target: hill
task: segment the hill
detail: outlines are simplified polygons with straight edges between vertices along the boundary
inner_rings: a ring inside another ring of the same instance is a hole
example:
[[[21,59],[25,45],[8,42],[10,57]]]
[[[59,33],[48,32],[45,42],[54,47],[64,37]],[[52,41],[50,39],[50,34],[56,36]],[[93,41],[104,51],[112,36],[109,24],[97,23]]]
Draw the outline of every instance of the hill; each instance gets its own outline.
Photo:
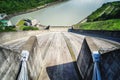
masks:
[[[120,19],[120,1],[115,1],[117,2],[109,2],[102,5],[102,7],[101,7],[94,12],[89,16],[88,15],[87,20],[88,22],[95,21],[105,20],[112,19]]]
[[[109,2],[102,5],[103,6],[99,8],[90,15],[87,17],[87,21],[83,23],[81,23],[81,22],[73,26],[76,28],[86,30],[120,30],[120,1],[115,1],[117,2]]]
[[[101,21],[89,22],[78,24],[76,24],[75,27],[80,29],[87,30],[120,30],[120,19],[113,19],[109,20]]]

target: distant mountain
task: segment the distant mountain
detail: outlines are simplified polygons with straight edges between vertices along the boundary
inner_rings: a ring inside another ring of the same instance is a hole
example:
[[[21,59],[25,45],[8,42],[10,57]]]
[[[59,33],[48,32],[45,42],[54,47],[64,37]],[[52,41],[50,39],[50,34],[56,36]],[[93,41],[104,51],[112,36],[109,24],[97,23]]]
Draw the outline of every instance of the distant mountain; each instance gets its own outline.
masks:
[[[89,16],[87,18],[87,22],[96,21],[106,20],[111,19],[120,19],[120,1],[115,1],[117,2],[109,2],[102,5],[102,7],[101,7],[94,12]]]

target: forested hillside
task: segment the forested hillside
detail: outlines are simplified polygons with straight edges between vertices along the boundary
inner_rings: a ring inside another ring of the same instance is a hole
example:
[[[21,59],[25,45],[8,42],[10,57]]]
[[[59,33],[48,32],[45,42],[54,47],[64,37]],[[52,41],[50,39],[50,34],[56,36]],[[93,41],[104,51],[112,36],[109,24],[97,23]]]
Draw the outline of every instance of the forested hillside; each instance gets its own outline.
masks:
[[[59,1],[63,1],[61,0],[0,0],[0,13],[4,13],[11,14],[17,12],[24,11],[28,9],[34,8],[38,6],[46,4],[52,2]]]
[[[85,30],[120,30],[120,1],[115,1],[117,2],[109,2],[102,5],[103,6],[99,8],[90,15],[87,17],[87,22],[83,23],[79,23],[73,26],[76,28],[82,29]]]
[[[115,1],[117,2],[110,2],[102,5],[102,7],[98,9],[89,16],[88,16],[87,20],[88,22],[95,21],[105,20],[112,19],[120,19],[120,1]]]

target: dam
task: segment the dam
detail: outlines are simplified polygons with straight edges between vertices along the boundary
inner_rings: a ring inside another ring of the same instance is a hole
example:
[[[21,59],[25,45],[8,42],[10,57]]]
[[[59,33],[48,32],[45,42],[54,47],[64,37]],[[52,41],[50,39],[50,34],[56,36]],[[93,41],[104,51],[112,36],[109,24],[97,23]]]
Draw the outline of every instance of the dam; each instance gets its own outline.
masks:
[[[94,72],[96,62],[94,62],[92,55],[96,50],[101,55],[100,62],[98,61],[99,65],[97,66],[101,67],[99,69],[100,76],[102,80],[119,80],[120,78],[119,74],[120,74],[119,70],[120,70],[119,66],[120,66],[119,62],[120,60],[120,43],[118,42],[112,41],[98,37],[89,36],[81,34],[70,32],[68,32],[68,28],[60,29],[56,28],[58,29],[52,29],[44,31],[35,31],[15,32],[1,33],[0,36],[1,36],[0,43],[0,79],[3,80],[92,80],[95,76],[95,70]],[[30,54],[29,55],[23,54],[24,55],[20,55],[26,51]],[[22,59],[22,57],[24,58],[26,59]]]

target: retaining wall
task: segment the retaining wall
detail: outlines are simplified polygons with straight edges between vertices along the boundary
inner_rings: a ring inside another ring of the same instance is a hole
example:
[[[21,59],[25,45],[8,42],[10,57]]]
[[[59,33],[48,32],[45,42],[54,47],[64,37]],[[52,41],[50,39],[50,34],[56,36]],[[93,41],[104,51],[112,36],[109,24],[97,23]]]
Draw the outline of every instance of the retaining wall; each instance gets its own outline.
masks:
[[[78,33],[86,34],[84,33],[90,34],[94,34],[106,36],[117,38],[120,38],[120,31],[115,31],[101,30],[83,30],[77,29],[73,29],[68,31]]]

